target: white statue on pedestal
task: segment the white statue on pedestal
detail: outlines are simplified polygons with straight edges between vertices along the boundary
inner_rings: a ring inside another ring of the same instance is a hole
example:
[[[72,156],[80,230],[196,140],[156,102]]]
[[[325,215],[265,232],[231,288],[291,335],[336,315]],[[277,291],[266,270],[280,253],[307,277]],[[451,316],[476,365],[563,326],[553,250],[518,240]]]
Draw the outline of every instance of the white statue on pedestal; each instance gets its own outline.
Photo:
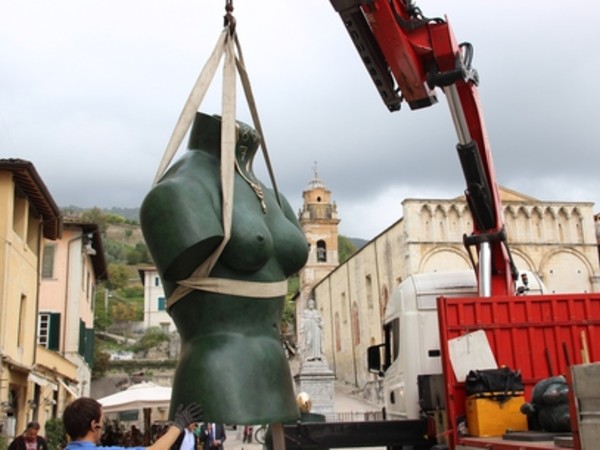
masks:
[[[315,307],[315,300],[312,298],[308,300],[308,307],[303,311],[300,328],[300,333],[303,339],[301,349],[302,357],[304,361],[319,361],[323,360],[323,348],[322,344],[323,340],[322,325],[322,320],[320,312]]]

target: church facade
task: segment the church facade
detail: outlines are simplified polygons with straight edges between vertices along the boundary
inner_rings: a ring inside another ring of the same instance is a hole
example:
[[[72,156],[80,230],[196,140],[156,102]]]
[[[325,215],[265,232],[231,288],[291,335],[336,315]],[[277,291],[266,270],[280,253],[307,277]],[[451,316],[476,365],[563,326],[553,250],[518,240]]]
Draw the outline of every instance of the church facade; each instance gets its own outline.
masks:
[[[362,389],[377,379],[367,371],[367,347],[383,342],[382,325],[385,309],[393,290],[400,282],[411,274],[451,270],[472,269],[469,257],[463,245],[463,234],[473,231],[472,218],[464,197],[460,196],[452,199],[405,199],[402,203],[403,216],[368,243],[343,264],[336,266],[321,277],[312,280],[302,279],[300,288],[304,298],[314,298],[323,318],[324,353],[338,380]],[[517,268],[534,272],[541,278],[549,293],[580,292],[600,292],[600,268],[592,202],[543,202],[505,188],[500,188],[509,246]],[[303,224],[309,243],[311,230]],[[311,259],[303,270],[311,270]]]

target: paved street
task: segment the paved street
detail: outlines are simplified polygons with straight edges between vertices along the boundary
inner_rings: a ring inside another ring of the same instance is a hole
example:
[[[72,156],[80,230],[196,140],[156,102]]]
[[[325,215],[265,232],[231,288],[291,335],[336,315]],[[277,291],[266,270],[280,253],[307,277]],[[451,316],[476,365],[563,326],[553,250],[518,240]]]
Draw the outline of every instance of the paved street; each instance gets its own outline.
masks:
[[[367,412],[380,410],[380,408],[352,395],[352,388],[337,384],[335,385],[334,411],[337,413]],[[242,437],[243,425],[236,430],[232,428],[227,428],[227,439],[224,445],[224,450],[262,450],[262,445],[257,443],[253,438],[253,443],[242,443]]]

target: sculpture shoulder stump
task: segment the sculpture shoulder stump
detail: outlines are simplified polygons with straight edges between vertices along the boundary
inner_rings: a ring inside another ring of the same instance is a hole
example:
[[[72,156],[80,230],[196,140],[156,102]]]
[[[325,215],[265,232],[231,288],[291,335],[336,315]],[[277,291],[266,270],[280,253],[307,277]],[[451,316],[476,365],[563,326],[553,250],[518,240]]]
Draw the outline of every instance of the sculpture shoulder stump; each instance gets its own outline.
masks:
[[[254,283],[246,295],[209,292],[200,288],[191,290],[168,309],[181,336],[181,354],[175,374],[171,404],[171,415],[179,404],[199,403],[203,406],[206,419],[214,422],[244,424],[271,423],[293,420],[299,418],[289,366],[281,343],[279,326],[284,304],[284,295],[264,298],[253,294]],[[220,122],[218,118],[198,113],[190,137],[189,150],[184,157],[174,164],[146,196],[141,209],[141,223],[143,233],[162,280],[166,295],[170,297],[181,281],[189,277],[214,251],[224,238],[220,165]],[[251,163],[259,143],[257,133],[246,125],[238,122],[239,127],[236,148],[231,236],[207,277],[241,282],[260,283],[282,282],[302,268],[308,258],[308,245],[297,219],[287,201],[280,195],[281,205],[274,193],[254,178]]]

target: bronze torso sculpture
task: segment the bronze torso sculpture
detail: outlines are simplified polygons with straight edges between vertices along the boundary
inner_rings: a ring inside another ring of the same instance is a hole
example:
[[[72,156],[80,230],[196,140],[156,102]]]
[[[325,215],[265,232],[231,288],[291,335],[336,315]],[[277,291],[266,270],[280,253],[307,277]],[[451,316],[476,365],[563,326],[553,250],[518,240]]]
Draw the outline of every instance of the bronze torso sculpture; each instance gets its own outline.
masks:
[[[211,271],[209,277],[245,283],[249,282],[247,293],[208,292],[199,287],[189,291],[168,308],[181,337],[182,347],[173,385],[171,415],[175,405],[197,402],[203,406],[206,419],[223,423],[244,424],[273,423],[299,418],[289,366],[281,344],[279,325],[285,297],[281,293],[271,297],[253,295],[253,283],[282,282],[302,268],[307,258],[308,246],[297,219],[287,201],[280,195],[280,206],[273,191],[256,180],[252,171],[252,162],[260,140],[253,128],[238,122],[231,236]],[[187,279],[213,252],[223,238],[221,181],[220,176],[220,118],[198,113],[190,136],[189,149],[183,157],[173,165],[147,195],[141,209],[141,223],[144,236],[163,282],[166,296],[171,298],[180,281]]]

